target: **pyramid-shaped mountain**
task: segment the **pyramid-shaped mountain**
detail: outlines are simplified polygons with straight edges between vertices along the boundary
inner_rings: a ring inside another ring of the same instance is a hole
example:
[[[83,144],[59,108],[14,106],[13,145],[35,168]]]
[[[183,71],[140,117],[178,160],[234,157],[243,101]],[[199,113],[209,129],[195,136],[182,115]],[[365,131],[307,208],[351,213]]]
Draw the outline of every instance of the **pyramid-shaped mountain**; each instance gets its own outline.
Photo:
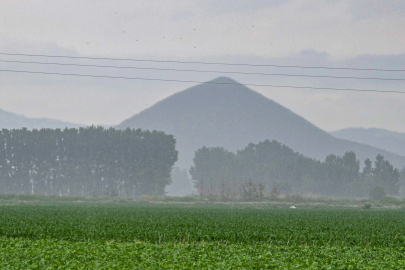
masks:
[[[405,158],[370,146],[336,138],[311,123],[288,109],[239,83],[229,78],[221,77],[212,81],[195,86],[166,98],[153,106],[135,115],[119,124],[117,128],[139,128],[153,130],[161,130],[169,134],[173,134],[177,141],[177,148],[179,152],[179,160],[178,165],[184,168],[189,168],[193,162],[194,152],[203,146],[213,147],[220,146],[228,150],[234,151],[244,148],[251,142],[256,143],[267,139],[276,140],[307,156],[322,160],[330,153],[343,155],[345,151],[354,151],[362,162],[367,156],[373,160],[380,152],[397,167],[405,166]]]

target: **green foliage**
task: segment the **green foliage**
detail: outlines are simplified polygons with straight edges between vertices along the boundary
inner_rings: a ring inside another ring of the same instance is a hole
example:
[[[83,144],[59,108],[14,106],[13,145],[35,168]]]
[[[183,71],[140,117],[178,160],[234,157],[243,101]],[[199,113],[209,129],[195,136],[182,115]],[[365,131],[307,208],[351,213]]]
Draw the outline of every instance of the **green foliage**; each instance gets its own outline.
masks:
[[[275,246],[271,244],[259,244],[247,245],[212,243],[206,243],[192,244],[180,241],[172,244],[167,244],[136,242],[123,243],[114,241],[104,242],[95,241],[75,242],[53,239],[38,240],[20,239],[2,239],[0,241],[0,266],[4,269],[143,269],[234,269],[357,269],[405,269],[404,248],[375,248],[355,246],[341,247],[327,246],[323,247],[315,246]]]
[[[366,209],[371,209],[372,203],[370,202],[364,202],[363,207],[361,208]]]
[[[153,243],[176,243],[185,238],[189,243],[212,242],[241,244],[270,243],[283,246],[288,242],[290,246],[308,245],[323,246],[329,245],[340,246],[401,247],[405,246],[405,236],[397,233],[405,230],[405,217],[401,211],[382,211],[364,212],[357,210],[311,210],[297,209],[293,212],[288,209],[289,205],[284,209],[234,208],[215,206],[196,206],[144,205],[129,205],[125,204],[113,205],[80,205],[65,204],[58,206],[0,206],[0,235],[14,238],[47,239],[54,239],[72,241],[107,241],[128,242],[139,241]]]
[[[370,199],[375,200],[379,200],[386,196],[385,189],[383,187],[379,186],[377,186],[370,190]]]
[[[274,198],[278,198],[281,194],[281,193],[277,185],[273,185],[272,189],[270,193],[270,196]]]
[[[164,132],[135,130],[128,129],[124,130],[107,129],[92,126],[87,128],[56,130],[49,129],[33,130],[21,129],[9,130],[3,129],[0,133],[0,193],[28,194],[70,196],[105,196],[135,197],[143,194],[154,194],[163,195],[165,187],[170,183],[170,175],[173,165],[177,159],[177,153],[173,136],[162,133]]]
[[[375,248],[355,246],[340,247],[328,246],[323,247],[315,246],[275,246],[271,244],[259,244],[247,245],[212,243],[205,243],[193,244],[180,242],[171,244],[136,242],[123,243],[114,241],[104,242],[95,241],[75,242],[54,239],[36,240],[23,239],[19,238],[13,239],[1,238],[0,243],[0,267],[4,269],[143,269],[162,269],[238,269],[326,269],[405,269],[404,248]]]
[[[304,201],[305,199],[304,197],[299,194],[287,194],[286,197],[287,200],[295,203],[299,203]]]
[[[241,198],[245,201],[255,201],[260,200],[264,198],[264,191],[265,187],[263,183],[257,183],[251,179],[249,179],[242,184],[239,189],[240,194]]]
[[[383,204],[397,205],[401,205],[402,204],[401,200],[398,199],[394,197],[384,197],[378,201]]]
[[[392,164],[379,154],[376,158],[374,169],[371,160],[366,159],[362,173],[360,173],[360,163],[354,152],[347,152],[342,156],[328,155],[323,163],[302,155],[276,141],[267,140],[256,144],[252,143],[235,154],[218,147],[209,148],[204,147],[196,151],[193,165],[189,171],[201,194],[218,194],[223,180],[232,179],[234,187],[246,185],[245,180],[250,179],[262,182],[265,186],[270,187],[276,186],[282,193],[301,192],[329,196],[365,197],[369,195],[370,187],[383,186],[389,195],[397,195],[401,185],[399,171],[393,168]]]
[[[289,183],[287,182],[280,182],[275,185],[281,194],[288,194],[292,193],[292,189]]]
[[[405,197],[405,168],[404,166],[400,172],[400,187],[401,185],[400,191],[400,195],[403,197]]]
[[[394,168],[392,164],[388,161],[383,159],[385,158],[381,155],[376,156],[375,167],[373,173],[376,182],[383,187],[384,187],[386,192],[391,195],[398,195],[399,193],[399,187],[401,186],[400,179],[400,175],[398,170]]]
[[[405,269],[405,236],[400,233],[405,230],[405,217],[401,211],[322,210],[284,209],[265,209],[204,206],[200,207],[157,205],[74,205],[66,203],[58,206],[0,206],[0,268],[5,269]]]

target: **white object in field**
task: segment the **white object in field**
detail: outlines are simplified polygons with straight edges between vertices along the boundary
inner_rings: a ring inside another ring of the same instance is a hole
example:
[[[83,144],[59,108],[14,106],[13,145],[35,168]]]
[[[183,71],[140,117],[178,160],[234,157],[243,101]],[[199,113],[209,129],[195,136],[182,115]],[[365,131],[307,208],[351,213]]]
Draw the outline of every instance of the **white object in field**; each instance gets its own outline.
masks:
[[[291,206],[290,209],[296,209],[296,207],[295,206]]]

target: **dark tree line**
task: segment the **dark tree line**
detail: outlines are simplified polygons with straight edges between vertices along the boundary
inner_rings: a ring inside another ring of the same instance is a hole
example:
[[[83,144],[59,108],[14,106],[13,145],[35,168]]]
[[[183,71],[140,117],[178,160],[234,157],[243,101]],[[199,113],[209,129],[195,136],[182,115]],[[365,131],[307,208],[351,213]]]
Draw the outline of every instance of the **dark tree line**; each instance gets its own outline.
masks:
[[[378,155],[374,164],[368,158],[362,170],[354,152],[347,152],[342,156],[330,155],[322,162],[306,157],[275,141],[266,140],[257,144],[250,144],[235,154],[219,147],[208,148],[204,147],[196,151],[194,159],[194,166],[190,168],[190,173],[200,193],[211,194],[220,194],[244,185],[249,181],[266,186],[267,191],[277,186],[280,190],[287,192],[303,192],[331,196],[341,196],[364,197],[369,195],[370,190],[378,186],[384,188],[386,193],[390,195],[398,195],[400,186],[400,174],[383,156]]]
[[[172,135],[167,135],[163,132],[128,129],[124,130],[107,129],[92,126],[87,128],[71,129],[49,129],[33,130],[21,129],[9,130],[3,129],[0,133],[0,193],[76,196],[94,196],[109,195],[131,197],[147,194],[163,195],[165,187],[171,182],[170,174],[178,154],[175,148],[175,140]]]

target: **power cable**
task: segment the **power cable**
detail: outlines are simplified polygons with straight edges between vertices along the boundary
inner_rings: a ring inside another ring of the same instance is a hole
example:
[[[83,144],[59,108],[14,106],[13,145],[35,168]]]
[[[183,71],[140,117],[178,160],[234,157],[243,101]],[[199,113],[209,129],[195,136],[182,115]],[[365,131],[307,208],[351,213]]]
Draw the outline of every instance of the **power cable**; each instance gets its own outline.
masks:
[[[58,63],[54,62],[44,62],[28,61],[6,60],[0,60],[0,62],[8,63],[31,64],[47,65],[68,66],[87,67],[108,68],[125,69],[148,70],[166,71],[185,72],[208,73],[231,74],[254,75],[271,76],[294,77],[319,78],[345,79],[368,80],[393,81],[405,81],[405,79],[399,78],[388,78],[366,77],[340,76],[314,75],[287,74],[281,73],[267,73],[249,72],[227,71],[222,71],[216,70],[212,71],[208,70],[181,69],[163,68],[138,67],[128,66],[103,65],[85,64]]]
[[[136,77],[108,76],[104,75],[78,74],[71,73],[41,72],[32,71],[12,70],[0,70],[0,72],[24,73],[35,74],[54,75],[69,76],[86,77],[99,78],[122,79],[133,80],[156,81],[172,82],[191,83],[200,83],[198,84],[207,83],[211,84],[232,85],[246,86],[267,87],[283,88],[302,89],[325,90],[342,91],[365,92],[390,93],[394,93],[405,94],[405,91],[400,91],[390,90],[386,91],[369,89],[360,89],[342,88],[320,87],[298,86],[280,85],[258,84],[253,84],[229,83],[225,83],[210,81],[205,82],[197,81],[185,80],[163,79],[159,79]]]
[[[389,69],[367,68],[359,68],[337,67],[315,66],[286,65],[260,64],[235,63],[215,62],[189,61],[160,60],[144,59],[106,58],[108,57],[90,57],[68,56],[53,55],[31,54],[24,54],[8,53],[0,52],[0,55],[15,56],[35,57],[56,58],[77,59],[100,60],[126,61],[139,62],[167,63],[192,64],[213,65],[236,66],[262,67],[290,68],[311,69],[341,70],[364,71],[370,71],[393,72],[405,72],[405,70],[401,69]]]

